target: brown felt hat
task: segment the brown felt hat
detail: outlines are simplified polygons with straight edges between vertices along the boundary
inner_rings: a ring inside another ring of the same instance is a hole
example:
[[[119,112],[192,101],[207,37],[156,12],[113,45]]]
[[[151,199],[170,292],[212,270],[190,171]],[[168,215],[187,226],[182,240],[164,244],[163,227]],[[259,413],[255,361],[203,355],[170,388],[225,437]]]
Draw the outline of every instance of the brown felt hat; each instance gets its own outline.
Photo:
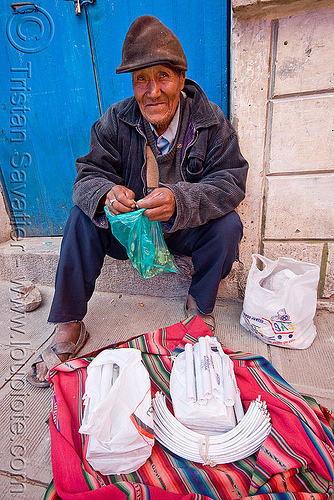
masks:
[[[124,73],[133,71],[160,64],[169,64],[183,71],[187,71],[187,61],[180,42],[173,32],[165,26],[156,18],[150,15],[146,15],[137,18],[131,25],[126,35],[122,49],[122,62],[116,69],[116,73]]]

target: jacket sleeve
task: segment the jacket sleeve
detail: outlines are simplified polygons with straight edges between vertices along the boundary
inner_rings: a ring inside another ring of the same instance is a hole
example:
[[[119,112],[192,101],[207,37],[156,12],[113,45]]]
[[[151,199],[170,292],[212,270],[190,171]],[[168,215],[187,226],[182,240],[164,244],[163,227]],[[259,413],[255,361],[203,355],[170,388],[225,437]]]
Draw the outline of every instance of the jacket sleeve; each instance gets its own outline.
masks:
[[[170,221],[163,223],[163,227],[166,232],[172,232],[181,229],[200,226],[209,220],[221,217],[235,209],[243,199],[245,195],[245,188],[248,168],[248,164],[241,154],[236,133],[220,110],[219,125],[213,127],[209,131],[206,143],[206,150],[203,154],[202,174],[197,182],[181,181],[174,185],[165,184],[174,194],[176,202],[176,213]],[[198,141],[204,131],[198,130]]]
[[[92,126],[91,133],[90,152],[86,155],[78,158],[76,164],[77,176],[73,188],[73,202],[95,223],[100,226],[105,227],[106,223],[105,218],[103,213],[99,215],[97,211],[100,200],[115,184],[125,184],[122,175],[122,171],[121,156],[116,147],[117,141],[117,122],[111,107],[105,114]]]

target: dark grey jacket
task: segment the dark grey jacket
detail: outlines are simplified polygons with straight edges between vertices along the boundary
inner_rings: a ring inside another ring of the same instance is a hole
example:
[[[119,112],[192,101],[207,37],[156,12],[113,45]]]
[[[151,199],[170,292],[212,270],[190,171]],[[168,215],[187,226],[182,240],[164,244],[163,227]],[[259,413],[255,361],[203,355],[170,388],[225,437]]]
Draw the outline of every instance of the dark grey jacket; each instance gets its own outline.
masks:
[[[208,100],[203,90],[193,81],[186,79],[184,91],[192,101],[191,112],[182,148],[180,169],[182,181],[175,184],[162,184],[173,191],[176,202],[176,213],[168,223],[163,223],[164,230],[170,232],[189,227],[195,227],[203,224],[209,220],[223,216],[237,207],[244,197],[248,165],[240,152],[236,133],[218,106]],[[100,199],[116,184],[125,185],[134,191],[137,200],[145,196],[145,182],[146,175],[145,152],[146,138],[144,133],[141,113],[134,97],[130,97],[109,107],[106,113],[92,126],[90,151],[87,155],[79,158],[76,163],[77,175],[74,185],[73,202],[100,227],[107,227],[105,215],[97,211]]]

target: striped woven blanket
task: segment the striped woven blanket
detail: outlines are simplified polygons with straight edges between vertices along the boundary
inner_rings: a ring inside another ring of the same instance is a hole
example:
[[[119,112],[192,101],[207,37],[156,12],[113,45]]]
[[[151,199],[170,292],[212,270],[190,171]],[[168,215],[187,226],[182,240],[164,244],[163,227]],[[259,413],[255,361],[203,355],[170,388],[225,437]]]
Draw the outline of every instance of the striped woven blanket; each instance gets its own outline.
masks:
[[[88,364],[101,350],[60,365],[49,375],[53,385],[53,407],[50,420],[52,466],[54,478],[45,496],[47,500],[69,499],[87,500],[91,499],[136,500],[226,500],[251,497],[255,500],[284,499],[317,500],[330,498],[333,492],[334,464],[334,439],[331,414],[312,399],[303,397],[287,384],[268,361],[262,357],[240,352],[234,352],[222,347],[232,360],[245,411],[258,394],[267,402],[272,421],[272,431],[256,454],[237,462],[211,467],[181,459],[155,443],[151,456],[141,468],[132,474],[103,476],[92,468],[84,458],[88,440],[78,432],[83,416],[82,398],[84,391]],[[118,348],[131,347],[140,349],[151,379],[152,395],[161,390],[170,402],[169,381],[173,357],[183,350],[186,343],[195,343],[199,336],[212,334],[200,317],[196,316],[183,322],[145,334],[105,348]]]

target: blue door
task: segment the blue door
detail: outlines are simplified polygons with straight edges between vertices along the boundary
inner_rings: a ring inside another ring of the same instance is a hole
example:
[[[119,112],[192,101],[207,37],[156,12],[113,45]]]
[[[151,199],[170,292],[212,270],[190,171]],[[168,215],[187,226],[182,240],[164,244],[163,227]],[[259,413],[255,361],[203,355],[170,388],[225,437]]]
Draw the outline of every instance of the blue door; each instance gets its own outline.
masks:
[[[91,126],[111,104],[132,94],[130,74],[116,75],[115,70],[121,60],[121,49],[124,37],[132,21],[140,15],[148,14],[155,15],[179,37],[187,57],[189,69],[187,75],[202,86],[210,99],[220,105],[226,115],[228,111],[229,56],[228,29],[230,11],[229,0],[168,0],[158,3],[148,0],[132,2],[101,0],[81,0],[80,15],[75,9],[78,5],[78,0],[40,0],[36,2],[13,2],[6,0],[0,12],[1,31],[0,36],[0,83],[1,95],[0,124],[1,128],[0,159],[2,189],[17,237],[62,235],[72,201],[72,187],[75,176],[75,159],[88,151]]]

